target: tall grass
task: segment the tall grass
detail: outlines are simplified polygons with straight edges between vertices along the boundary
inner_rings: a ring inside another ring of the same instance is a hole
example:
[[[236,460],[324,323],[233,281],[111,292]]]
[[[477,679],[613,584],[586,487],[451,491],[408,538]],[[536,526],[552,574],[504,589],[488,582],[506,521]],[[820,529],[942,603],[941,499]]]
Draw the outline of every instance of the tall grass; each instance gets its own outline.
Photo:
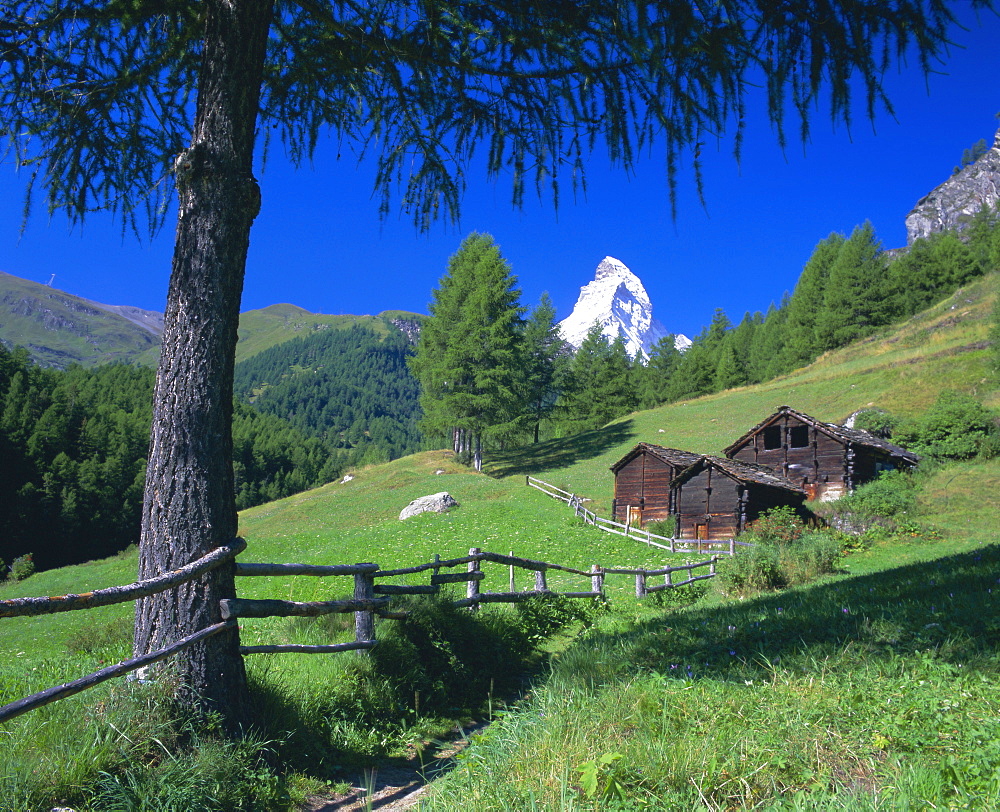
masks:
[[[516,709],[507,709],[430,798],[431,808],[510,809],[836,808],[989,807],[997,802],[997,690],[996,548],[982,542],[996,538],[1000,462],[942,466],[925,480],[917,500],[920,520],[942,530],[942,541],[881,541],[847,559],[819,585],[735,601],[700,587],[693,609],[669,609],[677,594],[636,602],[628,582],[608,579],[612,607],[575,646],[554,652],[550,676]],[[982,394],[986,373],[985,318],[991,303],[986,287],[973,286],[889,334],[868,340],[776,381],[638,414],[599,430],[493,459],[494,479],[458,467],[445,452],[430,452],[357,471],[354,482],[331,485],[242,513],[241,530],[251,544],[241,560],[405,566],[479,547],[574,566],[655,567],[678,561],[657,550],[582,526],[569,518],[566,507],[523,485],[525,471],[592,499],[605,516],[613,488],[608,466],[640,440],[715,453],[783,402],[830,420],[872,403],[906,416],[926,406],[945,387]],[[253,690],[268,732],[239,745],[217,739],[212,725],[179,719],[164,690],[126,682],[106,685],[27,715],[0,727],[0,810],[47,810],[60,803],[78,809],[286,809],[305,793],[437,733],[500,697],[480,679],[479,692],[460,707],[446,705],[452,689],[417,671],[404,680],[370,656],[248,658]],[[61,615],[0,620],[0,703],[73,678],[128,656],[131,605]],[[0,585],[0,597],[77,592],[133,581],[136,555],[132,551],[113,559],[34,575],[22,583]],[[270,619],[242,624],[245,643],[337,641],[351,635],[340,619],[312,622]],[[299,600],[331,599],[351,590],[334,579],[241,578],[241,595]],[[414,497],[447,489],[462,505],[451,513],[398,522],[397,513]],[[454,656],[445,639],[402,637],[394,643],[399,662]],[[500,567],[492,579],[484,588],[506,589],[506,572]],[[550,587],[580,589],[580,583],[550,575]],[[394,633],[383,623],[377,635],[388,642]]]
[[[554,663],[552,678],[522,708],[504,718],[462,755],[457,770],[436,785],[427,808],[484,810],[520,808],[562,809],[819,808],[994,808],[1000,799],[1000,627],[994,606],[1000,593],[1000,546],[988,545],[978,551],[741,602],[670,613],[618,628],[599,628]],[[589,767],[598,773],[589,793],[584,779]]]

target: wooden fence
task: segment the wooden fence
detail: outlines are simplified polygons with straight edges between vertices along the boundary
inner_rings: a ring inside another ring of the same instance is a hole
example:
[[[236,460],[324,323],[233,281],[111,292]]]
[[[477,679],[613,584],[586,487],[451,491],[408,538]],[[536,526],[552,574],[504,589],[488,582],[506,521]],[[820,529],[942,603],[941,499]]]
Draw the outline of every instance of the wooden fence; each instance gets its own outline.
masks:
[[[648,530],[607,519],[584,507],[582,497],[564,490],[534,477],[526,476],[526,485],[542,492],[551,497],[564,502],[575,511],[576,516],[603,531],[620,535],[672,553],[713,552],[734,555],[738,546],[751,546],[746,542],[740,542],[733,538],[721,540],[702,539],[698,540],[662,536],[652,533]]]
[[[467,556],[444,560],[436,556],[431,563],[383,571],[377,564],[323,565],[236,563],[237,577],[289,575],[354,577],[354,591],[352,599],[311,602],[233,598],[220,601],[222,621],[197,631],[161,649],[100,670],[73,681],[40,692],[0,707],[0,723],[39,707],[73,695],[108,680],[165,659],[213,635],[234,627],[238,619],[355,613],[355,641],[333,645],[277,644],[239,647],[242,655],[265,653],[325,653],[369,649],[376,645],[375,616],[391,620],[405,619],[407,612],[389,607],[393,596],[438,593],[443,585],[466,583],[466,597],[455,599],[452,604],[474,610],[484,603],[514,603],[542,596],[598,599],[604,597],[604,582],[608,575],[634,575],[637,597],[713,577],[716,559],[653,570],[610,568],[593,565],[589,571],[472,548]],[[37,615],[86,609],[134,600],[172,589],[234,559],[247,545],[241,537],[185,566],[156,578],[87,593],[50,597],[26,597],[0,601],[0,618]],[[550,589],[546,573],[551,570],[589,578],[588,590],[557,592]],[[498,592],[483,591],[481,585],[486,576],[481,564],[489,562],[509,568],[508,591]],[[378,582],[382,579],[430,572],[428,584],[395,584]],[[520,591],[515,589],[515,569],[533,571],[533,588]],[[664,576],[664,584],[648,586],[648,577]],[[683,581],[672,582],[672,575],[678,572],[688,573]],[[707,567],[707,574],[693,575],[694,570]],[[443,573],[444,569],[466,568],[457,572]]]

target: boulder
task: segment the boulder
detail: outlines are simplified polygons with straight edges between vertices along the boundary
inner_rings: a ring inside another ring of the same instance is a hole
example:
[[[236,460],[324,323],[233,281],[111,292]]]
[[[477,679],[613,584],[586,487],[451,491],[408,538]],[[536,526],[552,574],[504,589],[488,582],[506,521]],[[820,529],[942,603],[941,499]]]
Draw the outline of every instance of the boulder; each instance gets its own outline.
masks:
[[[433,512],[442,513],[460,504],[447,492],[440,492],[435,494],[422,497],[414,500],[400,512],[399,519],[404,520],[424,512]]]

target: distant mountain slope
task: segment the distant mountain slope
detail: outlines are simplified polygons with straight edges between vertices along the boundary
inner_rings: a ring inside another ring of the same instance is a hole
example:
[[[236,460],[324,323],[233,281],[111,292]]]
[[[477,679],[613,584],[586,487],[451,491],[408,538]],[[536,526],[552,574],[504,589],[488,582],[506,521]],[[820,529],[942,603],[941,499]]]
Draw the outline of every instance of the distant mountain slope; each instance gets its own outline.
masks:
[[[122,361],[154,364],[158,354],[159,338],[162,328],[162,314],[127,306],[104,305],[0,271],[0,341],[9,346],[24,346],[38,364],[61,368],[76,362],[85,366]]]
[[[347,329],[355,325],[364,326],[383,336],[390,332],[390,321],[400,319],[418,324],[423,317],[419,314],[390,311],[374,316],[366,315],[337,315],[315,314],[293,304],[277,304],[261,309],[248,311],[241,314],[236,358],[239,363],[263,351],[291,340],[317,334],[329,329]]]
[[[86,366],[125,361],[152,366],[156,364],[163,327],[163,314],[128,305],[103,304],[0,271],[0,341],[9,347],[24,346],[37,364],[61,368],[76,363]],[[315,314],[293,304],[276,304],[268,307],[243,313],[240,318],[237,361],[244,360],[281,343],[329,329],[347,329],[355,325],[363,325],[384,336],[395,326],[415,341],[423,315],[401,311],[389,311],[373,316]]]
[[[334,446],[341,464],[352,465],[362,461],[385,461],[420,449],[418,384],[406,365],[413,351],[409,336],[386,321],[372,317],[327,317],[359,319],[345,330],[302,319],[300,335],[265,349],[236,364],[235,389],[237,396],[251,400],[258,411],[287,419],[293,426]],[[302,318],[300,313],[290,312],[290,321]]]

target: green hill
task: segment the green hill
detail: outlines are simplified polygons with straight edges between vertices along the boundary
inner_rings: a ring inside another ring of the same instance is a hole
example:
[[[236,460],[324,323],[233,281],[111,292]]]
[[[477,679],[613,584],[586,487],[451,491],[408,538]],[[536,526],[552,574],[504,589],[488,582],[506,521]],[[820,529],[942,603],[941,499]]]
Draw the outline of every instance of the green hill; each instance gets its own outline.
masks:
[[[0,340],[9,347],[24,346],[39,365],[63,368],[73,363],[89,366],[124,361],[154,366],[157,361],[163,322],[162,313],[121,305],[105,305],[0,271]],[[393,321],[402,325],[419,324],[423,316],[403,311],[388,311],[372,316],[314,314],[293,304],[277,304],[241,314],[236,361],[245,360],[275,345],[329,329],[346,329],[357,324],[367,326],[384,335]]]
[[[559,657],[518,709],[509,710],[426,799],[431,809],[762,808],[994,808],[1000,701],[996,614],[991,590],[996,587],[996,518],[1000,513],[1000,459],[942,466],[922,484],[919,519],[940,529],[940,535],[879,544],[847,557],[841,573],[802,587],[735,602],[711,595],[683,612],[637,602],[626,579],[608,580],[614,611]],[[635,414],[598,430],[493,457],[487,476],[457,465],[447,451],[426,452],[354,471],[355,477],[242,512],[240,532],[250,543],[240,560],[317,563],[373,562],[396,568],[478,547],[571,565],[656,565],[671,560],[656,549],[578,525],[562,504],[524,486],[528,472],[590,498],[605,516],[612,492],[609,465],[639,440],[715,453],[782,403],[831,421],[872,403],[904,416],[919,414],[946,388],[973,393],[995,408],[1000,402],[991,369],[988,330],[998,277],[993,274],[892,330],[849,346],[777,380]],[[3,620],[3,646],[9,665],[0,666],[0,699],[47,687],[127,656],[131,608],[126,605],[67,615]],[[59,738],[26,766],[0,767],[0,782],[46,772],[56,775],[80,762],[74,742],[89,742],[113,687],[105,686],[9,724],[13,754],[56,729]],[[362,682],[359,661],[339,654],[335,660],[294,656],[248,659],[248,668],[265,701],[290,696],[301,723],[331,695]],[[0,585],[0,597],[77,592],[134,580],[135,554],[42,573],[20,583]],[[299,576],[240,579],[242,596],[324,601],[350,593],[351,584]],[[319,628],[278,618],[240,623],[245,643],[314,642]],[[398,513],[411,499],[445,489],[461,503],[455,511],[399,522]],[[331,763],[368,747],[339,722],[322,728]],[[75,780],[86,786],[103,767],[80,767]],[[553,588],[569,586],[551,575]]]
[[[85,366],[123,361],[153,365],[158,355],[159,337],[162,330],[162,314],[125,306],[110,306],[97,303],[33,282],[0,271],[0,340],[9,347],[24,346],[38,364],[62,368],[76,362]]]
[[[303,338],[330,329],[346,329],[356,325],[366,326],[383,335],[388,331],[391,319],[401,319],[418,322],[423,316],[401,311],[389,311],[373,316],[315,314],[293,304],[276,304],[262,309],[248,311],[241,314],[236,357],[237,362],[245,360],[269,348],[296,338]]]

